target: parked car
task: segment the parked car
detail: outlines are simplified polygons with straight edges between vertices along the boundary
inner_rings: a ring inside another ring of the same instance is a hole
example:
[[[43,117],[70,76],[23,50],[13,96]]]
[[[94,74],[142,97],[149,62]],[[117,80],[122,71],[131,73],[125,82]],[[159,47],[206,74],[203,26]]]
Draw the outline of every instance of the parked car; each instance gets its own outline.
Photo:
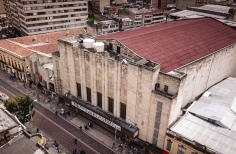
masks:
[[[5,94],[0,92],[0,99],[1,101],[5,101],[6,100],[10,98]]]

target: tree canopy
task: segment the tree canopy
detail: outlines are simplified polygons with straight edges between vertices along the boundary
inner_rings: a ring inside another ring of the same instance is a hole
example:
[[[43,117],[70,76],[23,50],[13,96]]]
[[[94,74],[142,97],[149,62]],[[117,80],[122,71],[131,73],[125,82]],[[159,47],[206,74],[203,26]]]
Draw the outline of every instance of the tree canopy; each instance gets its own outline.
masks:
[[[34,101],[28,96],[24,95],[19,95],[17,96],[13,99],[9,99],[5,101],[4,100],[4,104],[7,110],[11,113],[16,115],[19,120],[23,123],[29,118],[25,116],[28,114],[29,114],[29,107],[31,107],[30,111],[31,110],[32,110],[34,105]]]

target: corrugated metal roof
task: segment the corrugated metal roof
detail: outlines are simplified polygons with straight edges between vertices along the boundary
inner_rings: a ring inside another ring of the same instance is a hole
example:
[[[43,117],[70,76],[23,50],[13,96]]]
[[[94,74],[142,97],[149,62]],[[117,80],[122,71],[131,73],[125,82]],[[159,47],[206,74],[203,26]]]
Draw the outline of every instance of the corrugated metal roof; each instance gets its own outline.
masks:
[[[183,18],[193,18],[206,17],[210,17],[220,19],[225,19],[226,17],[224,16],[212,14],[200,12],[189,10],[182,10],[184,11],[180,11],[172,13],[169,15]]]
[[[236,79],[234,78],[228,78],[210,88],[207,92],[211,92],[210,96],[206,97],[203,93],[203,96],[192,105],[190,110],[188,112],[193,113],[199,116],[214,120],[218,123],[226,127],[235,131],[236,131],[236,113],[235,115],[236,107],[236,102],[234,98],[236,97]]]
[[[15,127],[18,125],[12,118],[1,109],[0,110],[0,133]]]
[[[191,113],[187,113],[178,121],[170,128],[173,132],[177,133],[184,137],[197,142],[201,144],[218,152],[219,153],[236,154],[236,132],[231,130],[220,127],[210,123],[197,117],[192,115]]]

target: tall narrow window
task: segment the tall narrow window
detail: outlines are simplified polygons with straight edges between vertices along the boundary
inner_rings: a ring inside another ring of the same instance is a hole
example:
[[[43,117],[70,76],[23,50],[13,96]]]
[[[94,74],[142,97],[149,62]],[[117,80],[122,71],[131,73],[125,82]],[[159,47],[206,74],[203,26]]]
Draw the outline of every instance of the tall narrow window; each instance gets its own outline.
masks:
[[[160,87],[160,85],[161,84],[157,83],[155,85],[155,91],[158,91]]]
[[[87,102],[88,100],[91,104],[91,89],[87,87],[86,86],[87,98]]]
[[[79,83],[77,83],[77,96],[81,98],[82,97],[81,90],[81,84]]]
[[[120,117],[124,119],[126,119],[126,104],[122,103],[120,103]]]
[[[172,141],[168,139],[167,141],[166,150],[171,151]]]
[[[109,45],[109,50],[113,50],[113,46],[110,42]]]
[[[120,48],[121,47],[117,46],[117,53],[120,54]]]
[[[97,93],[97,107],[98,105],[101,109],[102,107],[102,94],[98,92]]]
[[[159,10],[162,6],[162,1],[160,0],[158,2],[158,8]]]
[[[112,113],[113,114],[114,110],[113,112],[114,108],[114,99],[109,97],[108,98],[108,111]]]
[[[168,86],[165,85],[164,88],[164,92],[168,93]]]
[[[182,146],[178,146],[178,150],[177,154],[185,154],[185,150],[187,150]]]

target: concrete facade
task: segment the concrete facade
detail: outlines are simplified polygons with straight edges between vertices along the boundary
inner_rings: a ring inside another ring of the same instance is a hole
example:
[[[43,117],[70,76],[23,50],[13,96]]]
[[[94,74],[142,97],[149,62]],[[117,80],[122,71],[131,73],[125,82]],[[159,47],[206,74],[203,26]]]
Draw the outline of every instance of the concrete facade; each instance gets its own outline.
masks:
[[[178,93],[177,102],[172,104],[172,109],[169,124],[174,121],[181,111],[180,109],[185,106],[189,103],[193,101],[211,86],[228,77],[235,77],[236,75],[236,45],[234,44],[232,45],[224,48],[208,56],[202,58],[190,64],[177,69],[179,71],[187,74],[187,76],[184,82],[182,82],[182,87],[179,88]]]
[[[96,40],[105,44],[106,51],[99,53],[93,48],[89,49],[84,48],[77,40],[83,36],[75,36],[59,40],[58,43],[60,56],[54,55],[53,62],[54,66],[58,64],[60,69],[54,70],[56,81],[57,92],[61,88],[61,95],[70,92],[74,97],[78,95],[77,83],[81,84],[81,96],[82,100],[87,100],[87,96],[86,87],[91,89],[91,104],[97,107],[97,92],[102,93],[102,109],[108,113],[108,97],[114,99],[114,110],[113,115],[120,118],[121,114],[120,103],[126,104],[126,116],[125,121],[139,128],[139,138],[155,145],[160,148],[164,147],[166,129],[182,112],[182,108],[195,99],[211,86],[227,77],[236,75],[236,46],[233,44],[181,67],[167,73],[160,72],[159,65],[149,61],[142,63],[144,59],[116,40],[111,39],[103,40]],[[120,47],[119,54],[117,48]]]
[[[0,0],[0,14],[5,14],[5,9],[3,0]]]
[[[5,0],[6,9],[6,13],[7,17],[23,35],[34,35],[38,34],[54,32],[69,29],[82,28],[86,27],[86,23],[88,16],[88,10],[87,1],[83,1],[77,0],[73,1],[65,0],[67,1],[58,0],[54,1],[50,0],[42,1],[44,0],[34,1],[27,0],[25,1],[18,1],[12,2],[14,1]]]
[[[35,53],[29,56],[25,59],[26,69],[27,72],[30,73],[30,78],[37,83],[42,85],[43,86],[45,90],[48,90],[52,92],[56,91],[54,89],[50,89],[50,84],[54,85],[54,74],[53,69],[52,58],[51,56],[43,55],[39,53]]]
[[[121,8],[123,9],[119,9],[119,17],[123,17],[123,18],[127,17],[133,20],[134,26],[135,27],[145,26],[158,23],[163,22],[163,10],[156,10],[140,9],[140,10],[137,8],[129,8],[131,9]]]
[[[206,0],[206,2],[203,0],[179,0],[175,3],[178,3],[176,5],[177,9],[186,10],[188,6],[189,7],[199,7],[205,5],[203,4],[208,2]]]
[[[76,42],[72,41],[78,39],[78,35],[76,38],[69,38],[58,41],[59,47],[60,57],[56,56],[52,59],[54,64],[59,63],[60,70],[54,70],[56,80],[61,81],[61,85],[56,81],[56,89],[62,86],[63,94],[66,94],[69,90],[72,95],[77,96],[78,91],[76,85],[78,82],[81,86],[82,96],[83,101],[87,99],[86,87],[91,89],[92,92],[91,97],[92,98],[91,103],[95,106],[97,106],[97,92],[102,93],[102,109],[108,113],[108,97],[114,99],[114,110],[113,115],[119,118],[121,113],[120,108],[120,103],[126,104],[126,116],[125,121],[139,128],[139,138],[150,143],[153,143],[159,147],[163,148],[165,134],[168,124],[169,115],[171,108],[171,104],[177,93],[178,87],[182,78],[185,78],[185,74],[179,74],[180,77],[159,73],[159,65],[151,62],[149,62],[145,65],[139,65],[137,62],[143,59],[115,40],[111,40],[103,41],[106,45],[113,44],[113,49],[116,50],[117,46],[120,46],[121,55],[111,56],[106,50],[102,53],[98,53],[92,49],[86,49],[82,47]],[[169,94],[164,93],[164,84],[173,85],[169,90]],[[155,91],[155,85],[157,82],[161,83],[159,91]],[[127,64],[123,59],[126,58],[130,60]]]

